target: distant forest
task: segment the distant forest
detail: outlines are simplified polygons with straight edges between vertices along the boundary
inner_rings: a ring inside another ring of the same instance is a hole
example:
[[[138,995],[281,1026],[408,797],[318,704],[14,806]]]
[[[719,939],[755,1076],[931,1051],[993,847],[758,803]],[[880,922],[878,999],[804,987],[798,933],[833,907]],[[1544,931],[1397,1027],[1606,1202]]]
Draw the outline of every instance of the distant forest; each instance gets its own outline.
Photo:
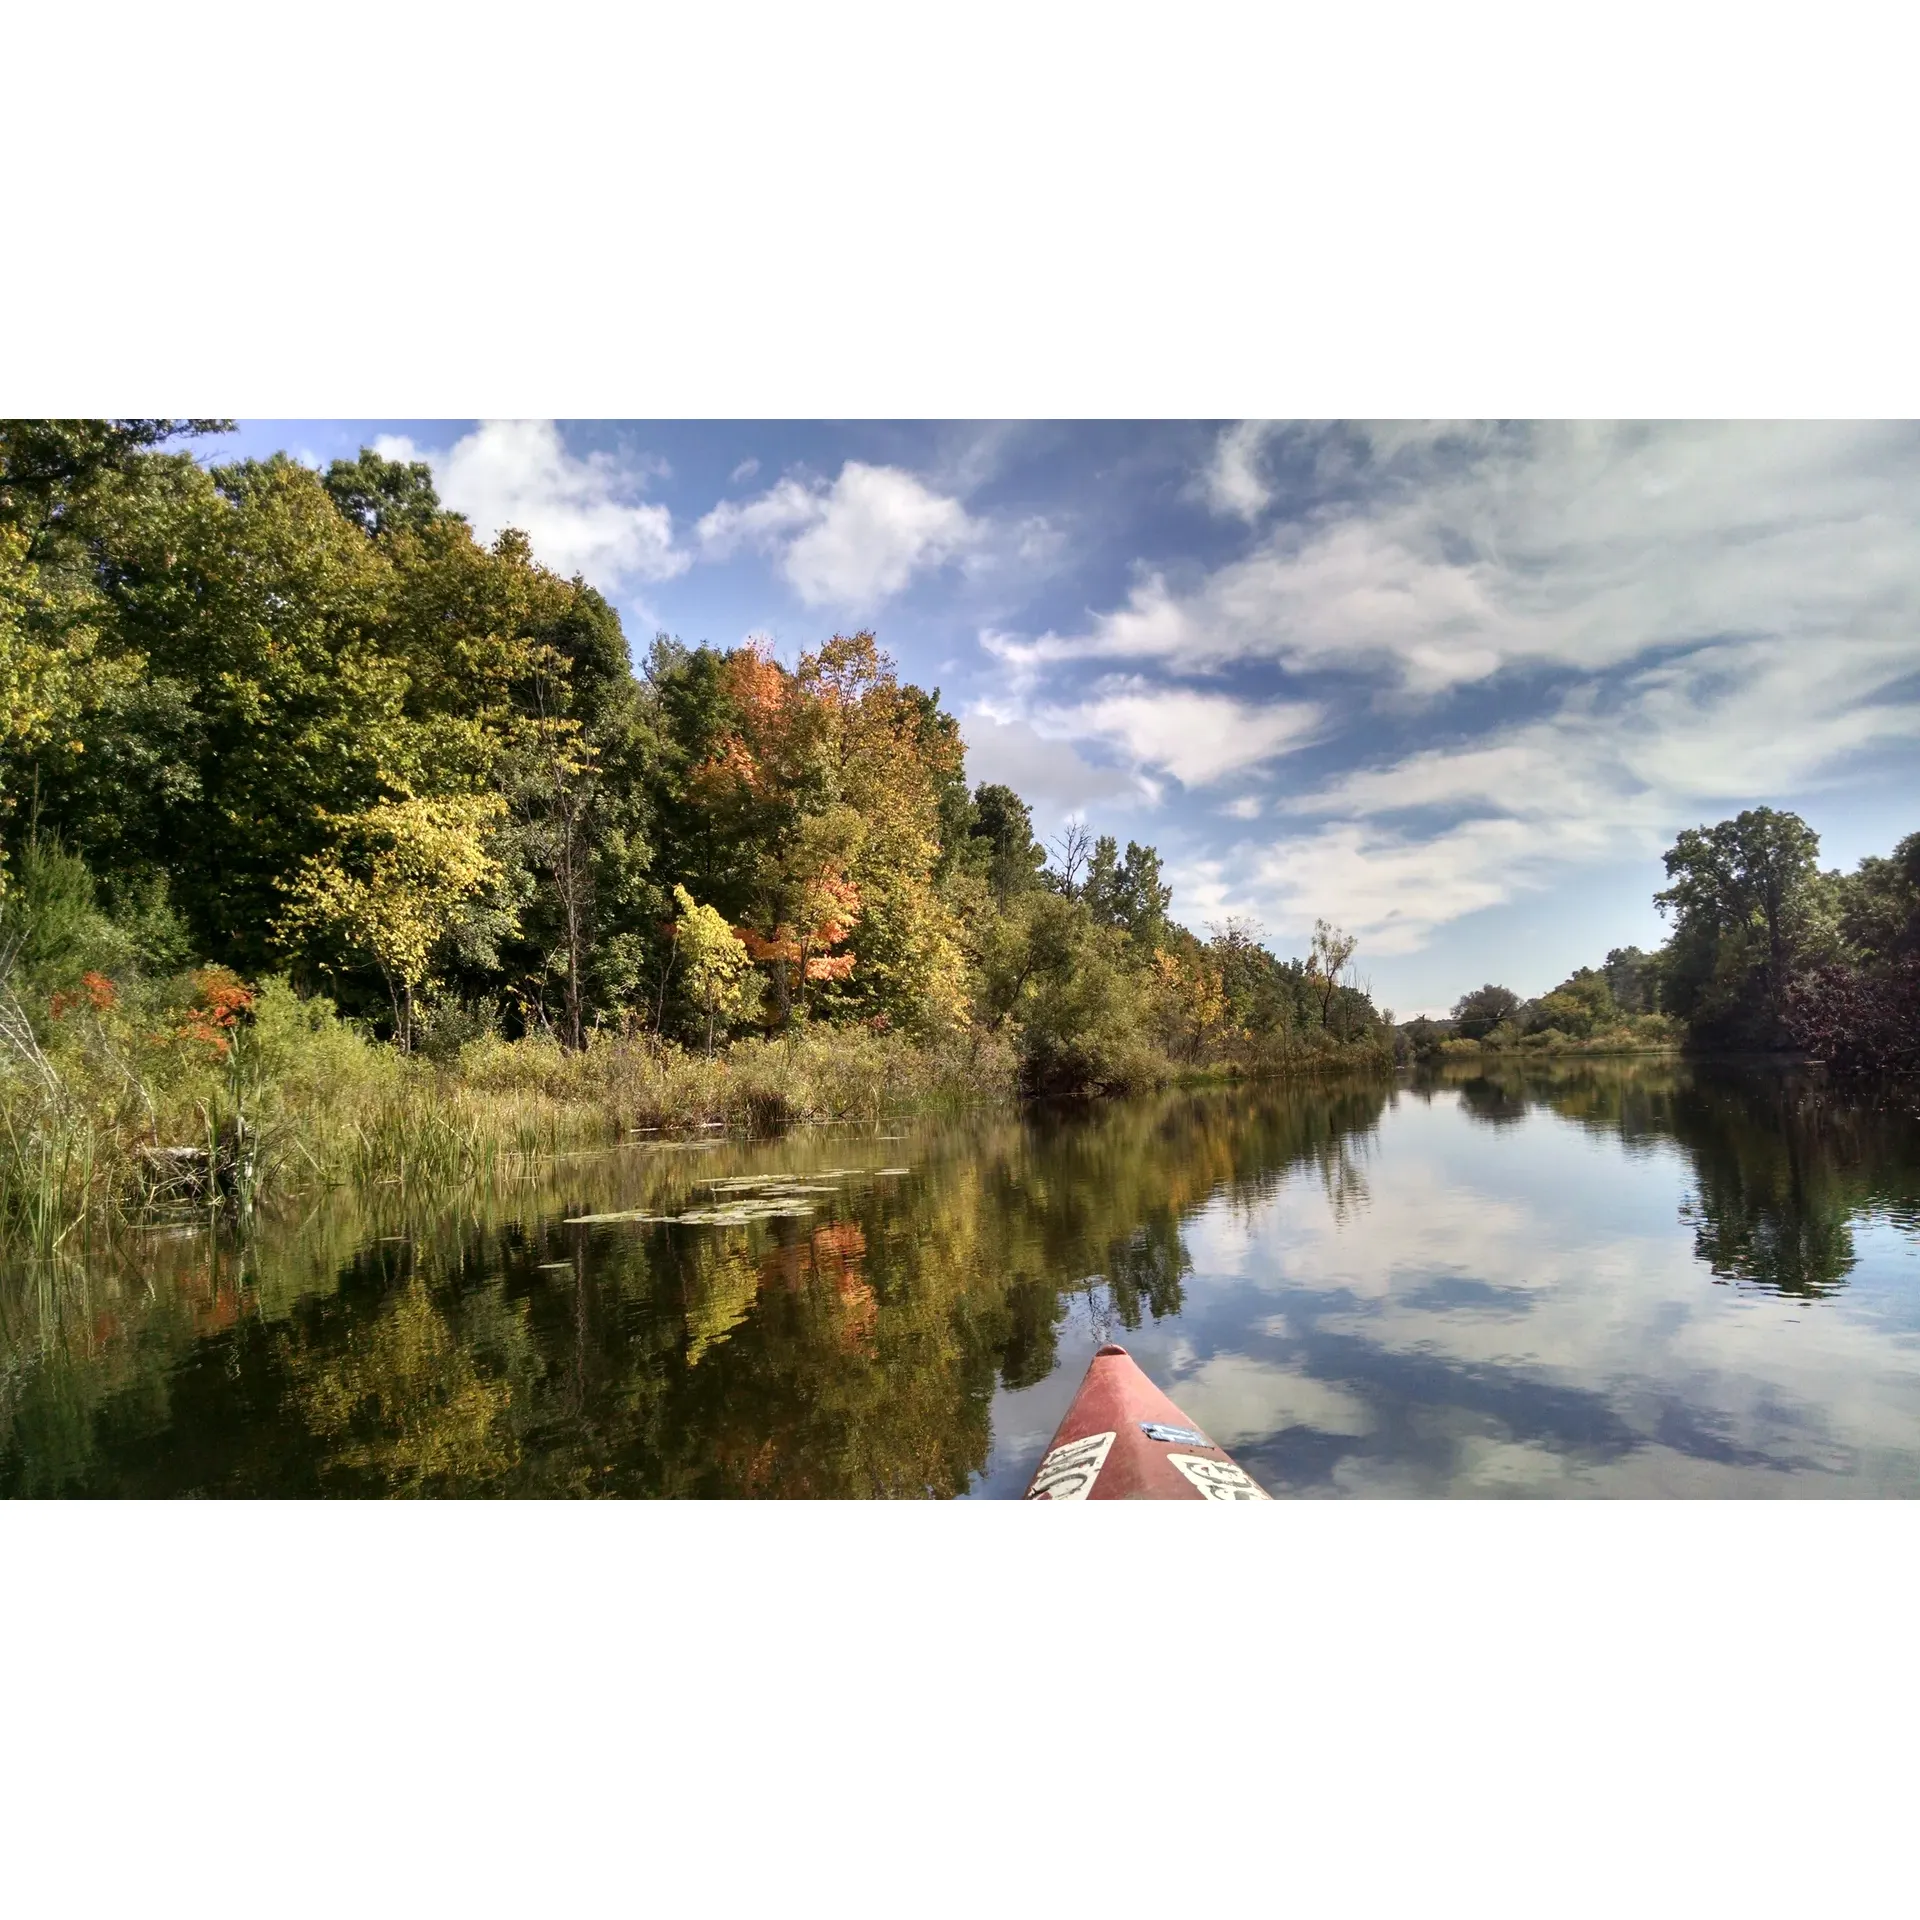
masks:
[[[1849,1072],[1920,1074],[1920,832],[1905,836],[1889,855],[1864,858],[1853,874],[1818,867],[1819,836],[1796,814],[1762,807],[1681,833],[1664,858],[1669,885],[1653,899],[1673,931],[1658,952],[1619,948],[1533,1001],[1491,982],[1460,998],[1449,1021],[1415,1020],[1402,1031],[1417,1058],[1484,1049],[1630,1046],[1675,1040],[1703,1052],[1802,1051]]]
[[[113,1018],[155,1040],[221,1050],[264,979],[331,1006],[397,1051],[449,1063],[482,1038],[586,1051],[596,1040],[653,1037],[708,1057],[740,1038],[856,1028],[913,1041],[974,1032],[1011,1047],[1028,1091],[1112,1091],[1187,1069],[1241,1071],[1391,1060],[1395,1030],[1353,976],[1354,942],[1323,924],[1306,955],[1281,958],[1243,921],[1197,936],[1174,921],[1156,849],[1075,828],[1047,849],[1017,792],[966,783],[960,729],[934,692],[902,682],[871,632],[829,636],[789,668],[753,644],[721,649],[657,635],[635,663],[616,612],[590,582],[547,571],[513,530],[487,545],[437,498],[429,468],[363,453],[319,473],[284,455],[205,466],[177,443],[225,427],[217,420],[0,422],[0,1010],[24,1073],[56,1074],[62,1017]]]

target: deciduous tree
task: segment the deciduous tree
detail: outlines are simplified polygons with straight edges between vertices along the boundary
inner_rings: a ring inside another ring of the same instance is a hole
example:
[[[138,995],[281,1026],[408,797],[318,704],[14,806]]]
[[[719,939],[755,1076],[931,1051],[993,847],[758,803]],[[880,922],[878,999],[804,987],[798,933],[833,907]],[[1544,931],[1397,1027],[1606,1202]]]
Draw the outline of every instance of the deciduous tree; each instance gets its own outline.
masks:
[[[706,1053],[712,1054],[717,1024],[729,1024],[750,1017],[759,999],[759,986],[747,946],[713,907],[696,903],[683,886],[676,883],[673,891],[679,914],[674,931],[687,992],[706,1019]]]
[[[498,870],[485,844],[487,831],[504,811],[497,795],[473,795],[436,799],[409,797],[383,802],[333,821],[337,837],[331,848],[304,861],[289,884],[280,924],[285,939],[318,941],[323,952],[370,958],[388,986],[399,1049],[411,1049],[415,997],[431,976],[435,955],[467,904]]]

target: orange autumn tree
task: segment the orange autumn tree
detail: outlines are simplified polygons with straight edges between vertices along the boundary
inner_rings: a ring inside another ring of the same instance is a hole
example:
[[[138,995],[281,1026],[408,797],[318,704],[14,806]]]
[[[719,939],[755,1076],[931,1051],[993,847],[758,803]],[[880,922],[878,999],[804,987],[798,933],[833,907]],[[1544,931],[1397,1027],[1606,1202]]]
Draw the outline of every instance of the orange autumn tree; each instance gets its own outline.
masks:
[[[836,636],[786,669],[759,643],[734,649],[719,668],[715,693],[723,720],[686,776],[685,801],[711,830],[709,896],[724,905],[742,942],[769,978],[768,1017],[781,1025],[798,1013],[874,1019],[917,1030],[965,1023],[968,1003],[958,917],[943,882],[943,817],[967,817],[962,744],[955,721],[938,710],[937,696],[901,684],[891,660],[866,632]]]
[[[966,975],[956,915],[942,888],[942,803],[958,795],[964,812],[963,747],[956,722],[937,708],[937,698],[899,682],[893,662],[868,631],[836,636],[800,659],[794,682],[808,703],[810,765],[824,797],[855,812],[863,829],[847,866],[861,900],[861,918],[849,941],[858,966],[848,1008],[918,1029],[965,1023]]]
[[[736,930],[751,958],[769,968],[780,1018],[788,1018],[796,1007],[805,1015],[813,985],[847,980],[854,972],[856,955],[834,950],[844,946],[861,918],[861,890],[848,873],[864,837],[864,823],[852,809],[840,805],[800,819],[789,844],[762,864],[762,925],[744,925]]]

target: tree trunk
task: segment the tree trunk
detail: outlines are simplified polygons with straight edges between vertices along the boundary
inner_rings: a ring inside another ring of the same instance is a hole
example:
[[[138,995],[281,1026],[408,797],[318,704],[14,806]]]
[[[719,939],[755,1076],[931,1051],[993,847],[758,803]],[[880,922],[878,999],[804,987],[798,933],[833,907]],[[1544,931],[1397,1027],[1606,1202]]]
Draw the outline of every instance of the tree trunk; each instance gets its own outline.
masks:
[[[656,1034],[661,1033],[664,1016],[664,1002],[677,954],[678,924],[670,939],[667,957],[661,972],[654,1027]]]
[[[388,988],[394,1019],[394,1042],[396,1049],[404,1053],[408,1050],[407,1022],[403,1009],[400,985],[383,964],[381,969]]]

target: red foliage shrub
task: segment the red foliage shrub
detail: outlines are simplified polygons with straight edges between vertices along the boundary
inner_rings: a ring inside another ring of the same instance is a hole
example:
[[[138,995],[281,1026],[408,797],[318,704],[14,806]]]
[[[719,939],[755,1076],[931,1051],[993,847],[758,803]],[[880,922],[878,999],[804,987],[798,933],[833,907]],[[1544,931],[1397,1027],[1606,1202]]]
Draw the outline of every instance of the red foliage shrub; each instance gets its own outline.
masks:
[[[1920,953],[1910,953],[1881,974],[1845,966],[1828,965],[1800,977],[1790,985],[1784,1010],[1788,1029],[1797,1045],[1839,1071],[1899,1075],[1920,1074]]]
[[[97,971],[89,970],[83,974],[80,989],[55,992],[51,999],[51,1013],[58,1019],[72,1009],[84,1004],[99,1012],[109,1011],[117,1002],[117,990],[111,980]]]
[[[231,1050],[231,1032],[251,1014],[256,996],[235,973],[223,967],[209,967],[195,972],[195,998],[182,1025],[176,1031],[177,1037],[209,1046],[219,1056],[225,1058]]]

